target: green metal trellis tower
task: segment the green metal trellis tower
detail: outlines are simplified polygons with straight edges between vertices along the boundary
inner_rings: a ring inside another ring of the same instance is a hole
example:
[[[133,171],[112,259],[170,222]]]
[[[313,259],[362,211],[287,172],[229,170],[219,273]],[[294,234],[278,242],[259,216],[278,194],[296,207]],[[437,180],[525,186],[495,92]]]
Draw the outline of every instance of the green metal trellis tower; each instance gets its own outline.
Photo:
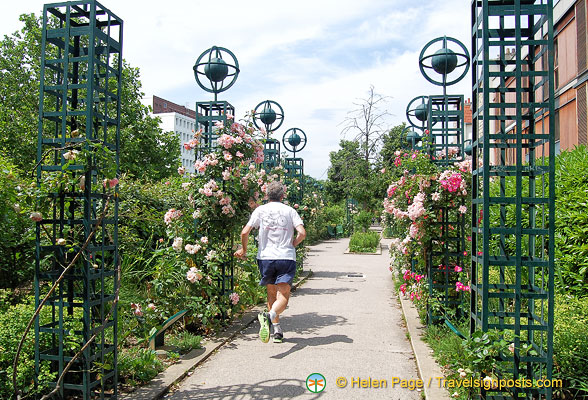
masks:
[[[297,190],[291,187],[288,193],[288,202],[293,205],[296,204],[301,204],[304,194],[304,161],[301,157],[296,157],[296,153],[304,149],[307,143],[307,138],[305,132],[298,128],[290,128],[284,133],[282,141],[285,149],[293,153],[293,157],[288,157],[284,159],[284,166],[286,174],[286,182],[291,186],[292,183],[296,183]]]
[[[237,58],[229,49],[214,46],[201,53],[193,67],[194,76],[197,83],[204,91],[214,94],[214,101],[196,102],[196,128],[202,131],[202,138],[197,157],[201,159],[207,154],[217,150],[218,129],[234,122],[235,109],[229,102],[218,100],[218,94],[229,89],[235,83],[240,71]],[[225,304],[229,304],[228,295],[234,291],[234,275],[235,263],[232,249],[234,241],[235,232],[230,232],[224,229],[215,230],[207,227],[207,236],[218,243],[226,243],[227,247],[221,255],[220,272],[216,282],[218,294],[224,298]],[[226,182],[217,177],[217,181],[224,192],[231,191]],[[195,230],[197,232],[199,221],[195,219]],[[227,316],[223,310],[223,317]]]
[[[469,53],[464,45],[456,39],[446,36],[433,39],[423,47],[419,57],[419,67],[424,77],[435,85],[443,87],[443,94],[417,98],[413,99],[407,109],[407,117],[411,125],[415,126],[412,115],[418,120],[426,123],[423,139],[423,149],[429,153],[433,162],[442,168],[464,159],[464,95],[447,95],[447,87],[456,83],[465,77],[470,67]],[[465,246],[465,219],[463,214],[459,212],[459,207],[464,205],[465,201],[463,196],[457,200],[460,204],[438,205],[432,210],[436,215],[435,232],[434,237],[427,245],[427,256],[425,260],[429,287],[428,322],[433,323],[445,320],[450,326],[453,314],[459,318],[463,316],[461,312],[462,294],[456,285],[458,281],[458,269],[463,267]],[[411,105],[420,100],[421,104],[411,112]],[[434,53],[430,49],[436,44],[442,45]],[[419,136],[413,134],[411,139],[413,146]],[[433,70],[441,79],[428,75]]]
[[[527,379],[551,378],[553,350],[555,178],[554,116],[554,57],[553,0],[472,0],[473,93],[473,130],[472,247],[473,251],[471,265],[472,281],[471,330],[501,330],[506,340],[514,343],[514,353],[508,351],[499,358],[500,369],[495,372],[498,378]],[[551,399],[551,389],[533,387],[482,391],[482,398],[502,398]]]
[[[53,284],[57,289],[49,296],[44,308],[50,310],[35,321],[35,369],[38,375],[41,369],[48,367],[59,376],[75,354],[90,342],[67,373],[58,393],[60,398],[104,399],[117,397],[117,300],[119,276],[118,231],[118,200],[117,189],[106,188],[118,172],[119,136],[120,127],[123,21],[97,1],[86,0],[47,4],[43,9],[40,97],[37,156],[37,180],[40,187],[50,192],[42,208],[44,218],[36,224],[36,241],[35,299],[37,307]],[[68,264],[74,265],[57,283]],[[56,387],[57,379],[48,386]]]

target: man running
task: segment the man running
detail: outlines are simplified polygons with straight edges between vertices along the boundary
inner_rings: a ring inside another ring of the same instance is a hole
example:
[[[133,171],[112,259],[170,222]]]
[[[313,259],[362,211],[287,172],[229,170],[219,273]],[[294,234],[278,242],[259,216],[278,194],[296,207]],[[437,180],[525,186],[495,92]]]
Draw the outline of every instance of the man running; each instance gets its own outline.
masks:
[[[239,258],[246,258],[249,234],[253,228],[259,228],[257,262],[261,276],[260,285],[267,287],[267,299],[269,312],[258,314],[261,327],[259,333],[260,340],[265,343],[269,342],[270,333],[269,320],[274,328],[274,342],[279,343],[283,342],[283,332],[279,322],[279,316],[286,308],[289,300],[291,287],[296,271],[296,254],[295,247],[305,239],[306,233],[302,220],[295,209],[282,203],[285,193],[285,188],[282,183],[275,181],[268,184],[267,195],[270,202],[255,209],[252,214],[249,221],[242,230],[241,234],[242,248],[236,251],[234,255]],[[294,239],[294,231],[298,232]]]

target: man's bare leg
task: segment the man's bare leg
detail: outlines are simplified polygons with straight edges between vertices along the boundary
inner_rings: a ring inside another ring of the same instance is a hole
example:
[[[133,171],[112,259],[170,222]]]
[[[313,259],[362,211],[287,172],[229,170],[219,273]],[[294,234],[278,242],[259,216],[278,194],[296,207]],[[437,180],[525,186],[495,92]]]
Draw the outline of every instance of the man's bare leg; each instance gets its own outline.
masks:
[[[277,292],[277,285],[273,284],[268,284],[267,286],[266,284],[267,294],[267,299],[268,311],[271,310],[273,305],[276,300]]]

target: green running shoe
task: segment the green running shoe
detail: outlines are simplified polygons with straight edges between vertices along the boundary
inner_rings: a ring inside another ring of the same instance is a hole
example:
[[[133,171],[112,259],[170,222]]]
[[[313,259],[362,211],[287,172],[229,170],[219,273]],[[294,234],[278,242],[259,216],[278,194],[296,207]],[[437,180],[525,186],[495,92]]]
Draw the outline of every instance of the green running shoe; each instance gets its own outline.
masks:
[[[284,339],[283,334],[283,333],[276,332],[275,334],[274,332],[274,337],[273,342],[276,343],[282,343]]]
[[[263,343],[267,343],[269,340],[270,336],[269,315],[268,313],[259,313],[258,315],[258,319],[260,323],[259,337],[260,339]]]

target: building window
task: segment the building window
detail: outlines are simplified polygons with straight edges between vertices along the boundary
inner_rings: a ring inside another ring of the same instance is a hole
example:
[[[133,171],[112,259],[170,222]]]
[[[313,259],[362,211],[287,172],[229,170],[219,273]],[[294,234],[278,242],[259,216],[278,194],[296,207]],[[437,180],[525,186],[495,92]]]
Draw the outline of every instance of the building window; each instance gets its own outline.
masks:
[[[554,41],[554,81],[555,89],[559,88],[559,79],[558,62],[559,54],[558,45],[558,41],[557,37]]]
[[[167,108],[167,104],[165,101],[163,104],[164,109],[165,108]]]
[[[554,120],[555,130],[554,134],[555,138],[555,141],[558,142],[560,141],[560,111],[558,110],[555,111],[555,116]]]

